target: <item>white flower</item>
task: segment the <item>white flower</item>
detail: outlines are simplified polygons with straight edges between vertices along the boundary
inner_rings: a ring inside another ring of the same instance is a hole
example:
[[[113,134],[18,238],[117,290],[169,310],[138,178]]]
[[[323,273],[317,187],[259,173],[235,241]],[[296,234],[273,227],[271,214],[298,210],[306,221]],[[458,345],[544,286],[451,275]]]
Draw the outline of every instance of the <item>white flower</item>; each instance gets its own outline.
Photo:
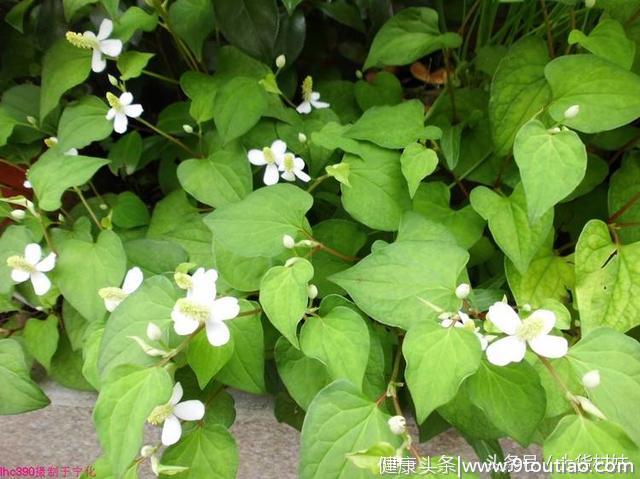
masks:
[[[277,68],[281,69],[282,67],[283,69],[286,64],[286,58],[284,54],[281,54],[276,58],[275,63],[277,67]]]
[[[475,334],[479,341],[483,351],[488,347],[488,340],[486,336],[479,332],[480,328],[476,326],[475,322],[465,313],[462,311],[458,311],[457,317],[451,317],[449,312],[441,322],[441,327],[450,327],[463,328]]]
[[[257,149],[251,149],[248,153],[248,159],[251,164],[258,166],[266,165],[265,171],[263,179],[265,185],[272,185],[277,183],[279,178],[279,166],[284,160],[287,146],[285,142],[281,140],[275,140],[270,147],[265,147],[261,150]]]
[[[455,290],[455,294],[458,299],[464,299],[468,297],[471,291],[471,287],[469,284],[465,283],[461,283]]]
[[[112,21],[108,19],[104,19],[101,23],[97,35],[90,31],[86,31],[82,34],[71,32],[67,32],[66,37],[71,44],[79,48],[89,49],[93,50],[92,60],[91,65],[94,72],[102,72],[106,66],[106,60],[102,57],[105,55],[115,58],[121,53],[123,45],[121,40],[109,38],[113,30],[113,25]]]
[[[291,153],[286,153],[282,162],[280,163],[279,168],[282,178],[288,181],[295,181],[296,177],[302,181],[307,183],[311,179],[309,175],[303,171],[305,164],[304,160],[302,158],[296,157]]]
[[[576,117],[579,113],[580,109],[579,105],[575,104],[567,108],[564,113],[564,118],[567,119],[572,119]]]
[[[17,283],[21,283],[30,280],[33,286],[36,295],[41,296],[47,293],[51,286],[51,282],[44,273],[50,271],[54,268],[56,259],[56,254],[52,252],[42,260],[42,248],[36,243],[31,243],[26,246],[24,252],[24,256],[10,256],[7,260],[7,265],[12,269],[11,274],[11,279]]]
[[[301,143],[306,143],[308,139],[306,135],[304,133],[300,132],[298,134],[298,141]]]
[[[133,100],[133,95],[129,92],[124,92],[118,97],[109,92],[106,95],[107,100],[111,108],[107,111],[106,120],[114,120],[114,129],[116,132],[121,134],[126,132],[128,124],[128,117],[135,118],[139,117],[143,112],[143,107],[139,104],[132,104]]]
[[[237,317],[240,310],[238,300],[233,297],[224,297],[216,299],[216,289],[217,271],[213,269],[206,270],[200,267],[192,276],[192,286],[187,292],[187,296],[178,300],[173,309],[171,315],[176,333],[180,335],[189,335],[196,331],[200,325],[204,324],[207,337],[212,346],[222,346],[230,340],[230,332],[224,321]]]
[[[582,383],[585,388],[592,389],[597,387],[600,383],[600,374],[598,370],[591,370],[584,374],[582,378]]]
[[[125,277],[121,288],[115,287],[106,287],[99,290],[98,294],[103,298],[106,310],[112,313],[126,297],[134,292],[139,288],[143,281],[143,274],[139,267],[134,267],[128,271]]]
[[[25,180],[23,183],[23,187],[27,189],[32,189],[32,185],[30,181],[29,180]]]
[[[302,87],[302,94],[303,100],[296,109],[298,113],[307,114],[311,112],[312,108],[321,109],[330,107],[329,103],[319,101],[320,99],[320,93],[313,91],[313,79],[308,75],[303,82]]]
[[[507,303],[497,302],[488,309],[487,318],[501,331],[509,335],[492,343],[487,349],[487,359],[494,365],[503,366],[513,362],[519,362],[524,358],[527,344],[538,355],[549,358],[558,358],[566,355],[568,348],[567,340],[563,337],[550,335],[556,321],[555,314],[551,311],[540,309],[533,312],[530,316],[523,320],[518,315]]]
[[[179,441],[182,434],[182,429],[180,419],[190,421],[199,420],[204,417],[205,409],[204,404],[198,400],[191,400],[179,402],[183,395],[183,389],[178,381],[174,386],[172,395],[168,403],[164,405],[155,407],[148,419],[148,422],[155,425],[163,424],[161,439],[162,444],[166,446],[172,445]]]
[[[392,433],[396,435],[403,435],[406,431],[406,420],[402,415],[391,416],[388,421],[388,425]]]
[[[146,329],[146,333],[147,337],[151,340],[156,341],[160,340],[162,336],[162,330],[154,323],[153,322],[149,322]]]

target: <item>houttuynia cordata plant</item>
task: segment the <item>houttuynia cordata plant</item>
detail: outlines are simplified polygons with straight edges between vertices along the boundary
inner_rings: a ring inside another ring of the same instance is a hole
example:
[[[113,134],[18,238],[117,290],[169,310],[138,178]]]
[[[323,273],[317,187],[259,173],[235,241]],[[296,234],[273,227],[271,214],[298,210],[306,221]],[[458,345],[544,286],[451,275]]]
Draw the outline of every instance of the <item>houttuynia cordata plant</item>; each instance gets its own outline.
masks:
[[[363,478],[405,471],[409,477],[447,476],[442,458],[424,456],[419,444],[452,427],[484,458],[505,459],[498,439],[509,437],[524,446],[540,444],[549,463],[563,457],[564,471],[556,462],[550,477],[638,476],[640,464],[640,177],[640,0],[430,0],[406,2],[378,0],[2,0],[0,100],[0,329],[0,414],[17,414],[49,404],[32,372],[40,370],[65,387],[98,391],[93,418],[103,452],[94,465],[96,477],[133,478],[150,467],[155,475],[199,479],[235,477],[240,460],[230,428],[236,412],[228,388],[274,397],[277,419],[301,430],[300,479]],[[142,442],[148,423],[162,430],[157,445]],[[623,462],[625,469],[607,469],[606,457]]]

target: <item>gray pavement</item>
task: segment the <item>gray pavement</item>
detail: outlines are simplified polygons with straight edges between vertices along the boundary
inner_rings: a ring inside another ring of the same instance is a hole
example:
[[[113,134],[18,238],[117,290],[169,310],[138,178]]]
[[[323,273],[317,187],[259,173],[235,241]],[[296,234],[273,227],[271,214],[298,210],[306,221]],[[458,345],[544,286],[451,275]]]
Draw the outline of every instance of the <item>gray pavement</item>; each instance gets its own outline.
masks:
[[[0,416],[0,430],[4,439],[0,449],[0,465],[9,468],[25,466],[58,466],[62,477],[62,467],[68,467],[68,478],[78,477],[73,473],[73,467],[83,467],[93,462],[101,453],[91,418],[95,394],[69,390],[46,380],[42,385],[52,404],[41,410],[14,416]],[[240,456],[239,479],[296,479],[297,461],[299,443],[299,432],[287,425],[278,423],[274,418],[271,398],[253,396],[239,392],[232,392],[236,402],[237,418],[231,430],[238,443]],[[436,455],[460,455],[469,460],[476,457],[472,449],[453,430],[439,435],[420,448],[423,454]],[[540,452],[534,448],[526,451],[509,441],[504,441],[505,452],[520,455]],[[531,474],[518,476],[514,474],[513,479],[541,479],[547,476]],[[149,442],[158,440],[158,430],[150,428],[147,432]],[[147,467],[143,467],[142,478],[153,477]]]

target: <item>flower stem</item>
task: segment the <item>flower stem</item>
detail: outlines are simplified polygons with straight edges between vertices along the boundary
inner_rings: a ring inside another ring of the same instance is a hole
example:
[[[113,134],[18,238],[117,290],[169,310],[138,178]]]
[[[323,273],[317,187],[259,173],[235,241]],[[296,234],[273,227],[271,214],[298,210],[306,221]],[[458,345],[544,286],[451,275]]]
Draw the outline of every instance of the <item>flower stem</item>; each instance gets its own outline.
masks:
[[[553,366],[548,359],[542,356],[536,355],[549,372],[551,376],[559,387],[564,391],[568,399],[571,404],[577,415],[583,415],[580,409],[571,398],[573,394],[566,385]]]
[[[144,69],[143,68],[142,73],[148,76],[176,85],[180,85],[179,81],[163,75]]]
[[[199,157],[199,155],[181,141],[169,134],[158,128],[149,122],[139,117],[135,119],[150,129],[163,137],[168,140],[179,146],[190,154],[194,157]]]
[[[315,179],[313,183],[308,187],[306,191],[310,193],[316,189],[322,182],[328,178],[330,176],[325,174]]]
[[[96,216],[95,214],[88,203],[79,188],[74,186],[73,188],[75,192],[78,196],[83,204],[85,208],[88,212],[90,216],[98,228],[98,229],[102,230],[103,228]]]

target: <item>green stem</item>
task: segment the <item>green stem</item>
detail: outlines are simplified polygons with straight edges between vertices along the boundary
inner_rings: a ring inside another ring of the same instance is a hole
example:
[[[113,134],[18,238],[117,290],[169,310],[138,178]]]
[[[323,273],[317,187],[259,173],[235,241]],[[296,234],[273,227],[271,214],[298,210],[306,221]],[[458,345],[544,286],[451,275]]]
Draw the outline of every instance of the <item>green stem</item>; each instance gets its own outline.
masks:
[[[166,82],[177,85],[181,84],[180,83],[180,82],[176,80],[166,76],[147,70],[143,69],[142,73],[148,76],[159,79]]]
[[[322,182],[328,178],[329,178],[329,175],[323,175],[315,179],[314,182],[308,187],[306,191],[310,193],[316,189]]]
[[[199,157],[199,155],[181,141],[169,134],[158,128],[149,122],[139,117],[135,119],[150,129],[163,137],[168,140],[179,146],[187,152],[194,157]]]
[[[102,230],[103,228],[93,211],[82,193],[79,188],[74,186],[73,188],[75,192],[78,196],[83,204],[85,208],[88,212],[90,216],[98,228],[98,229]]]

